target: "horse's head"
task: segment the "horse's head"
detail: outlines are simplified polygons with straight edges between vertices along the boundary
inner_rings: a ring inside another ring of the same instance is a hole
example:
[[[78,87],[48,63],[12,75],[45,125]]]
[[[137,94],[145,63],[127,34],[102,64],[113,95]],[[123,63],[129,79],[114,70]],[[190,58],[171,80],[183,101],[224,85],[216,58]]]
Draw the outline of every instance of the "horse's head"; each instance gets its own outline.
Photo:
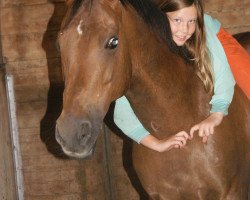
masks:
[[[75,1],[69,1],[70,7],[66,15],[59,37],[59,42],[65,80],[65,88],[63,98],[63,110],[57,122],[56,133],[56,138],[67,155],[84,158],[92,154],[93,149],[97,136],[100,131],[103,120],[111,102],[124,94],[131,84],[131,77],[137,79],[136,73],[143,74],[142,70],[133,70],[139,66],[149,65],[153,68],[154,65],[163,65],[156,62],[152,55],[152,51],[156,57],[165,57],[161,51],[159,51],[159,46],[167,46],[162,43],[156,46],[155,41],[159,41],[159,37],[152,37],[155,31],[150,31],[149,27],[160,32],[160,34],[168,32],[164,30],[159,30],[162,24],[166,24],[166,18],[164,13],[159,12],[158,7],[149,0],[85,0]]]
[[[128,79],[131,73],[126,44],[125,39],[120,31],[120,15],[117,7],[118,1],[107,0],[103,1],[96,0],[83,2],[79,5],[79,1],[73,1],[71,7],[66,15],[63,26],[58,38],[60,47],[63,69],[65,80],[65,88],[63,96],[63,110],[57,122],[56,131],[56,138],[66,154],[71,156],[84,158],[91,154],[98,134],[101,128],[103,119],[109,107],[111,102],[123,94],[128,84]]]

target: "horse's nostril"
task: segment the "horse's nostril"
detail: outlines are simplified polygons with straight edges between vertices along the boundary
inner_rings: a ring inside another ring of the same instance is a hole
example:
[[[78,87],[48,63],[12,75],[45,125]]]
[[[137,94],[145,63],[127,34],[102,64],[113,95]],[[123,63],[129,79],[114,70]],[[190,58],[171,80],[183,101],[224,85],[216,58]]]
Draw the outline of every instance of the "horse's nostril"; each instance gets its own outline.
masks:
[[[87,133],[88,132],[90,131],[91,126],[90,122],[87,121],[83,123],[82,126],[82,131]]]
[[[87,136],[89,136],[91,132],[91,123],[87,121],[86,121],[82,123],[80,133],[78,135],[79,140],[81,141],[86,140]]]

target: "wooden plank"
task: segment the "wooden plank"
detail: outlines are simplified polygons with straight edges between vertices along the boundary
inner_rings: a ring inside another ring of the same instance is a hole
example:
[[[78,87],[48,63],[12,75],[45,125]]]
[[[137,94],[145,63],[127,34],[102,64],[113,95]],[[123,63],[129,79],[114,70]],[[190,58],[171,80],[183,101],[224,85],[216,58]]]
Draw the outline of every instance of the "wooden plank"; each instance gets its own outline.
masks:
[[[1,199],[14,200],[18,199],[17,198],[16,190],[15,177],[13,158],[12,146],[10,130],[9,122],[8,107],[6,96],[5,81],[5,73],[3,68],[1,68],[0,71],[0,112],[0,165],[0,195]]]
[[[229,33],[234,34],[242,32],[250,31],[250,13],[249,9],[250,5],[250,1],[248,0],[241,1],[229,0],[230,1],[222,0],[218,0],[220,1],[214,0],[206,0],[205,3],[205,7],[207,12],[211,15],[216,18],[222,23],[222,27],[226,29]]]
[[[67,194],[61,195],[57,194],[53,195],[32,195],[28,194],[25,196],[25,200],[83,200],[83,195],[81,194]],[[98,200],[102,200],[102,197],[98,198],[100,199],[96,199]],[[88,200],[90,200],[89,198]]]
[[[117,192],[114,176],[114,172],[112,164],[112,155],[111,144],[111,140],[110,136],[111,132],[106,125],[103,124],[103,129],[104,133],[102,134],[103,140],[103,163],[104,178],[105,184],[104,182],[105,188],[106,199],[111,200],[116,200],[117,198],[116,190]]]
[[[45,58],[51,58],[60,57],[59,53],[56,48],[56,44],[57,32],[55,31],[50,31],[45,34],[43,33],[32,33],[12,35],[3,35],[2,38],[2,43],[4,51],[4,56],[8,58],[8,62],[27,60],[31,60]]]
[[[244,8],[244,7],[246,3],[246,0],[245,2],[242,0],[241,1],[235,0],[204,0],[205,5],[205,9],[211,11],[217,11],[228,10],[232,10],[236,8],[240,8],[240,9]]]
[[[233,27],[250,26],[250,19],[250,15],[247,16],[244,12],[244,10],[230,10],[228,11],[224,11],[219,13],[217,12],[211,12],[211,15],[219,20],[222,24],[222,26],[226,28]],[[242,20],[242,18],[243,16],[246,20]],[[243,11],[243,14],[238,14],[242,12]],[[249,20],[247,20],[248,18]]]
[[[250,30],[250,26],[242,26],[240,27],[229,27],[225,29],[227,31],[231,34],[233,35],[234,34],[246,32],[249,32]]]
[[[12,62],[8,62],[8,70],[15,78],[15,86],[23,86],[23,87],[36,84],[42,84],[40,83],[47,84],[56,84],[63,83],[62,71],[61,66],[61,62],[59,57],[54,57],[56,58],[41,59],[27,60]],[[50,67],[47,66],[49,65]]]
[[[60,29],[60,24],[64,15],[66,11],[66,7],[64,3],[57,3],[56,7],[52,4],[44,4],[29,6],[15,6],[1,9],[1,14],[4,20],[2,23],[2,35],[15,34],[20,34],[38,32],[42,32],[56,30]]]
[[[16,97],[16,101],[19,102],[28,102],[45,100],[46,101],[48,97],[49,86],[46,84],[40,83],[42,84],[37,85],[33,85],[25,86],[25,87],[21,85],[22,86],[15,86]]]
[[[19,141],[19,136],[16,113],[15,96],[13,80],[13,76],[6,74],[6,79],[5,77],[6,82],[7,98],[8,102],[10,126],[11,135],[13,147],[13,156],[15,171],[16,186],[19,200],[24,200],[24,196],[23,195],[24,191],[23,186],[23,181],[22,170],[21,172],[22,166],[21,153]]]
[[[47,153],[46,149],[35,150],[35,154],[29,154],[23,156],[23,166],[25,185],[25,196],[32,196],[37,198],[41,196],[45,196],[49,197],[48,199],[52,198],[56,194],[60,196],[72,194],[81,194],[82,198],[80,199],[85,199],[84,196],[91,195],[92,197],[97,196],[104,200],[105,195],[104,182],[104,172],[102,166],[103,161],[102,152],[102,140],[98,140],[94,157],[91,159],[86,161],[82,160],[63,159],[57,158]],[[32,148],[36,148],[37,144],[33,143],[28,145],[31,147],[30,151],[33,151]]]
[[[47,4],[48,4],[48,0],[1,0],[1,7],[8,7],[19,6],[32,5]],[[65,0],[54,0],[52,1],[54,4],[58,3],[65,2]]]

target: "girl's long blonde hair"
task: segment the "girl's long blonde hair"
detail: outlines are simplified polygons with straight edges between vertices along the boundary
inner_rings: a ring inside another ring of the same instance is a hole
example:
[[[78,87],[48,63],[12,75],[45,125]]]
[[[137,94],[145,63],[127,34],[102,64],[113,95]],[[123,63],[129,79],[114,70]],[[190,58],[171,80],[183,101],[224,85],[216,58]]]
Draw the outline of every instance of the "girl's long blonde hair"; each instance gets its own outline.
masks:
[[[197,13],[197,19],[196,28],[194,33],[190,39],[184,44],[184,46],[189,52],[195,64],[197,74],[202,81],[204,85],[206,90],[211,93],[213,90],[213,80],[214,78],[212,65],[210,56],[209,51],[206,45],[206,36],[204,24],[204,12],[203,7],[202,0],[166,0],[161,6],[161,10],[166,13],[176,11],[181,9],[187,7],[194,5],[196,7]]]

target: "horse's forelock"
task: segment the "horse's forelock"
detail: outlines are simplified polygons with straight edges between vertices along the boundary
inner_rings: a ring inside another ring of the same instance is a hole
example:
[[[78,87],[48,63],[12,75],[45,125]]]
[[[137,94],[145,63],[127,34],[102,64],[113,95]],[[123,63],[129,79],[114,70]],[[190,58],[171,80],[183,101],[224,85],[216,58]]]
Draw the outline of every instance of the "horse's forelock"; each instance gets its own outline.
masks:
[[[73,0],[73,1],[70,7],[70,10],[68,11],[68,15],[66,15],[62,29],[65,29],[69,24],[72,20],[76,14],[79,8],[80,8],[84,1],[93,1],[91,0]]]

